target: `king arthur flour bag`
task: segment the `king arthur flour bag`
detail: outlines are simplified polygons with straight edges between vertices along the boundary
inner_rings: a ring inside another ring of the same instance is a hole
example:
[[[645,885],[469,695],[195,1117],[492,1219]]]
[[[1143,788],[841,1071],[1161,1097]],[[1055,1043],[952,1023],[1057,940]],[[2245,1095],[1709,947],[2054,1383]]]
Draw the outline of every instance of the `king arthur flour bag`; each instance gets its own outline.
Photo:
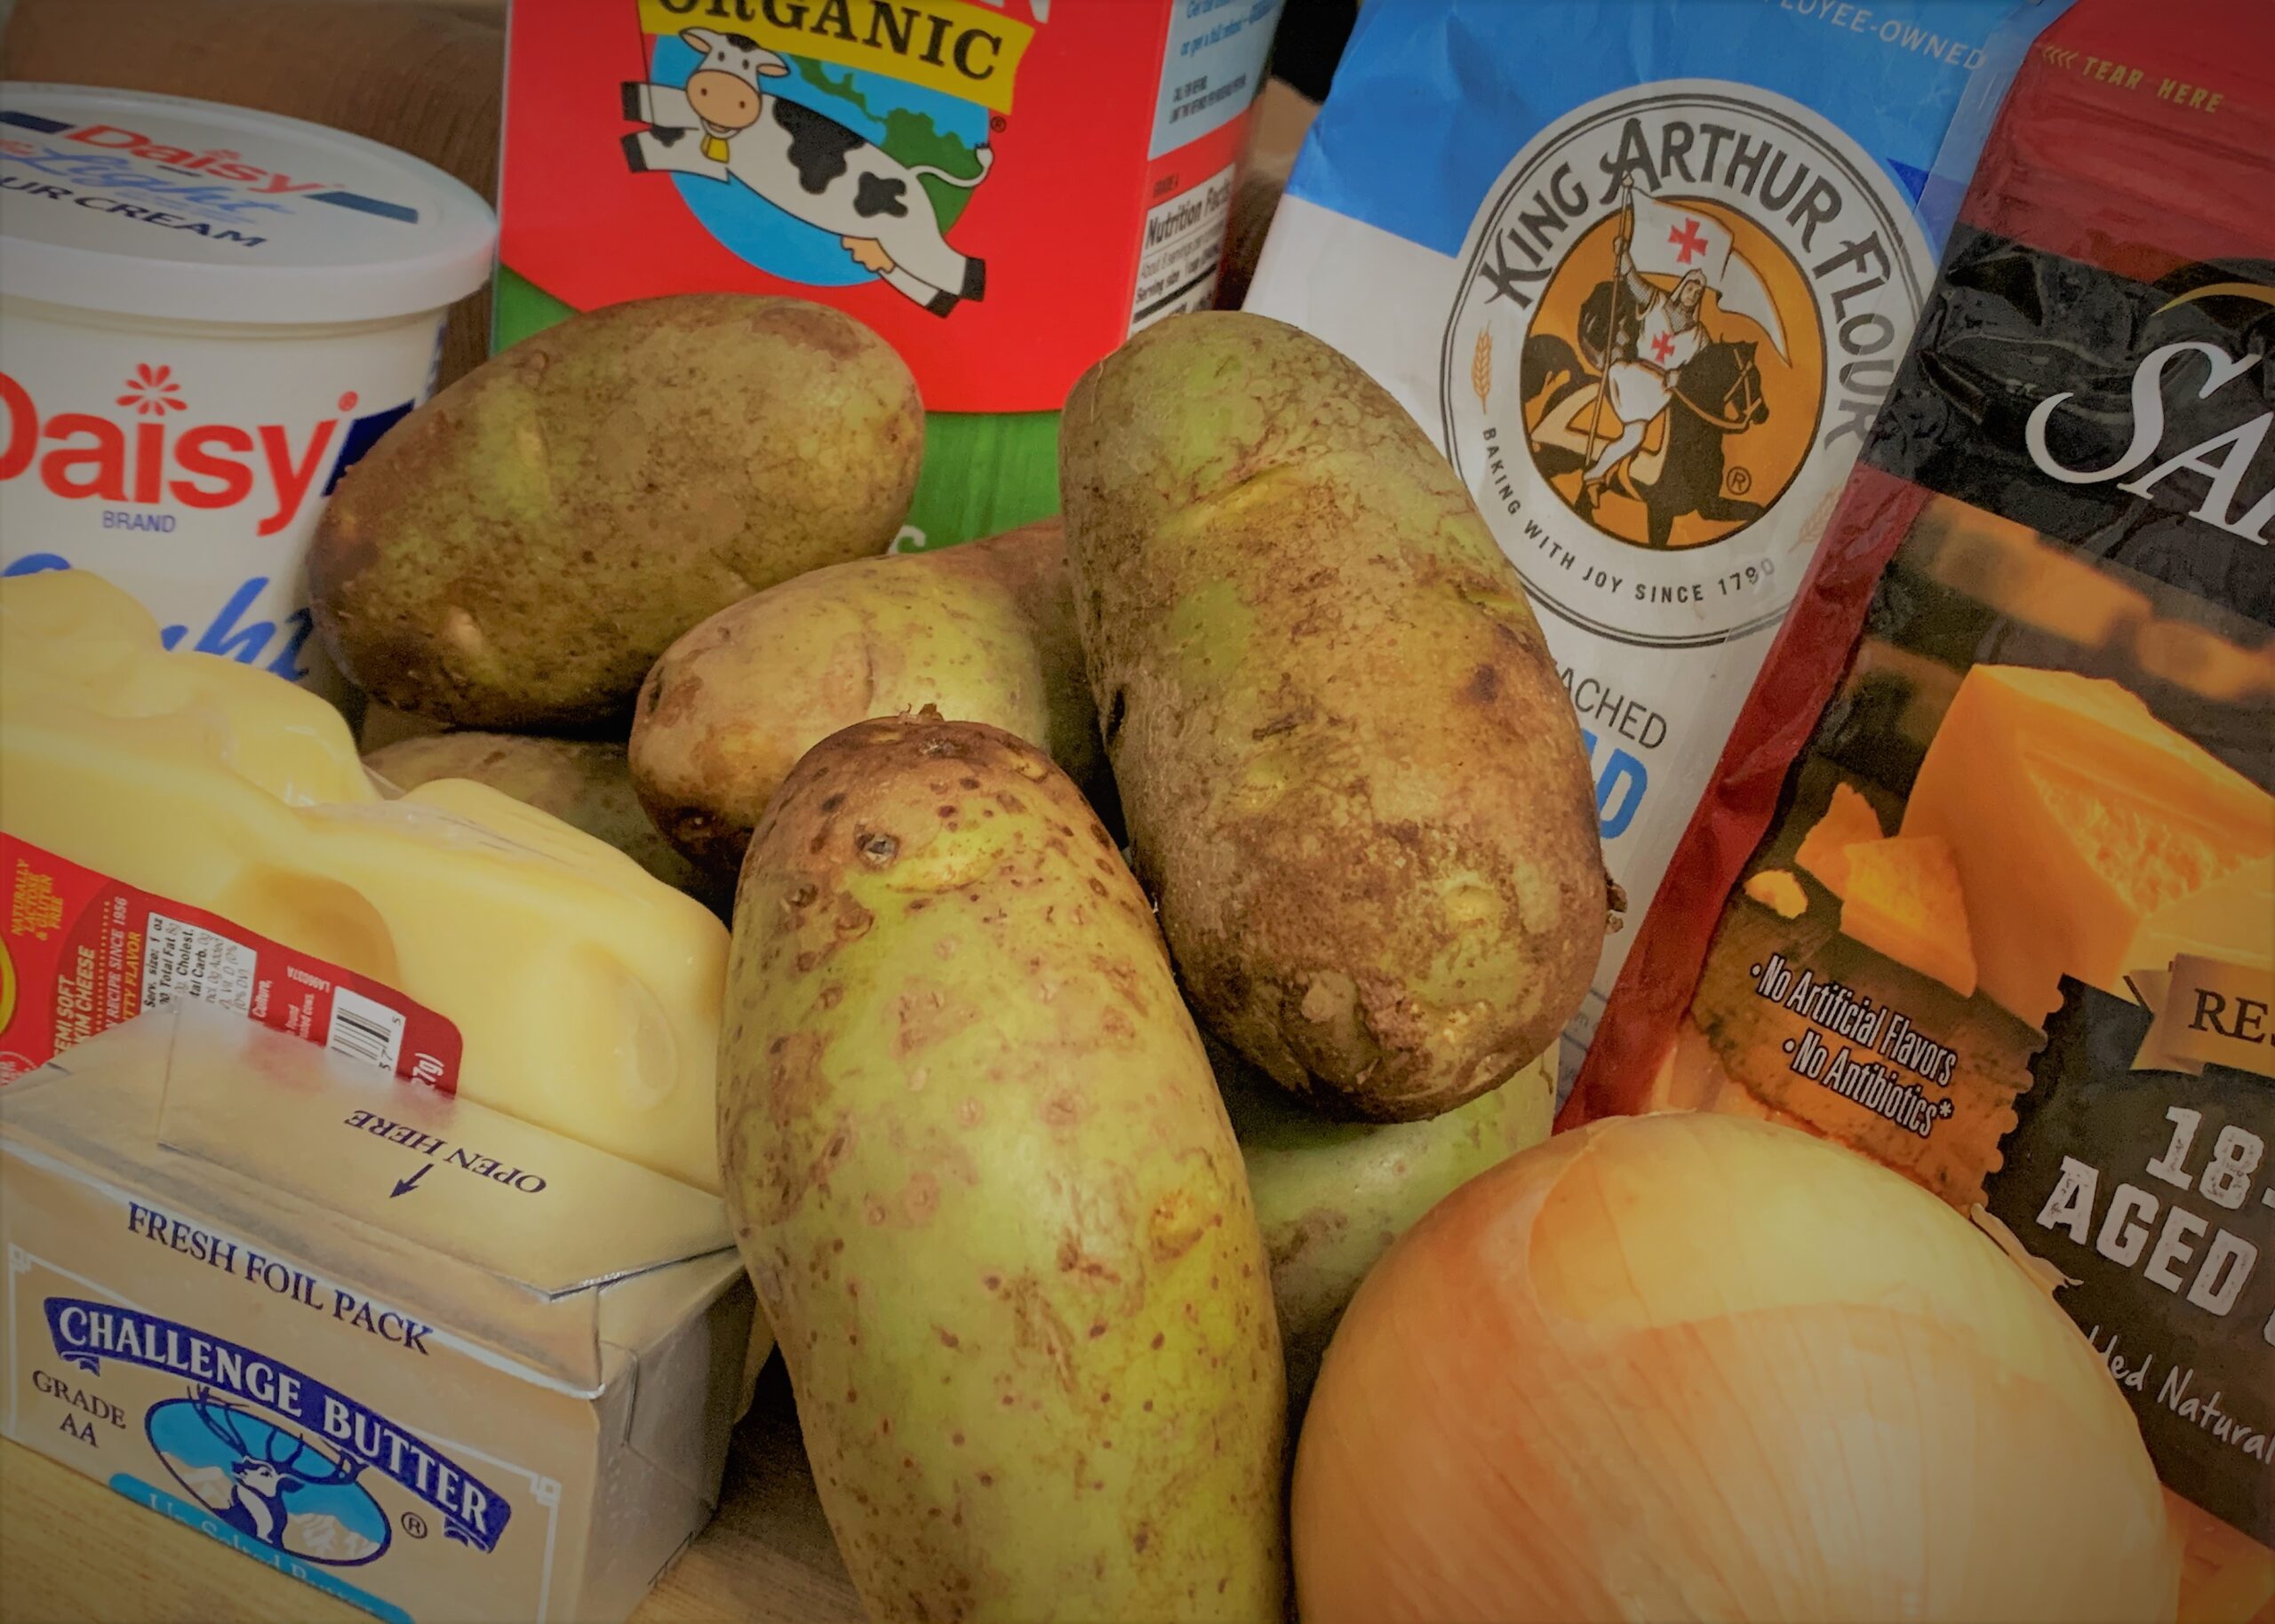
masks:
[[[1921,186],[1971,75],[1995,74],[2049,10],[2002,0],[1893,0],[1873,7],[1821,0],[1533,0],[1370,1],[1282,201],[1246,306],[1306,327],[1365,365],[1442,445],[1523,577],[1586,730],[1608,868],[1640,918],[1802,576],[1832,503],[1890,385],[1936,260],[1916,214]],[[1568,1077],[1592,1036],[1631,937],[1614,935],[1566,1044]]]

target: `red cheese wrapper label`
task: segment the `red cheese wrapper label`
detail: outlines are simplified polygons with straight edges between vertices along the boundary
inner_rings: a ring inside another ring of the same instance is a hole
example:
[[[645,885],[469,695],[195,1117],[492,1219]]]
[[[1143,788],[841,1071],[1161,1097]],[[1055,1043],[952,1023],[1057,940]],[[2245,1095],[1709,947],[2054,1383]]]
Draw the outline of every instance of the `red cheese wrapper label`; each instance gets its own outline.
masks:
[[[0,934],[0,1084],[37,1067],[89,1037],[177,998],[195,998],[445,1093],[454,1093],[463,1048],[454,1023],[384,983],[267,939],[216,915],[118,882],[10,835],[0,833],[0,868],[5,875],[5,927]]]

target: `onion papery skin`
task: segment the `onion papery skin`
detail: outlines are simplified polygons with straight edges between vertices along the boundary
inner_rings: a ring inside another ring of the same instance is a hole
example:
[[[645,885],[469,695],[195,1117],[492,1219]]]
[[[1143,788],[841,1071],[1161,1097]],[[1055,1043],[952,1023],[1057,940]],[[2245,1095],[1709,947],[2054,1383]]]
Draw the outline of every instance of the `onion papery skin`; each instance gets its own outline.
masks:
[[[2169,1620],[2175,1612],[2178,1568],[2157,1479],[2131,1412],[2089,1341],[2041,1290],[1960,1216],[1927,1192],[1841,1147],[1776,1125],[1714,1115],[1671,1114],[1600,1122],[1513,1158],[1441,1201],[1369,1275],[1332,1341],[1300,1440],[1291,1506],[1297,1601],[1305,1624],[1553,1620]]]

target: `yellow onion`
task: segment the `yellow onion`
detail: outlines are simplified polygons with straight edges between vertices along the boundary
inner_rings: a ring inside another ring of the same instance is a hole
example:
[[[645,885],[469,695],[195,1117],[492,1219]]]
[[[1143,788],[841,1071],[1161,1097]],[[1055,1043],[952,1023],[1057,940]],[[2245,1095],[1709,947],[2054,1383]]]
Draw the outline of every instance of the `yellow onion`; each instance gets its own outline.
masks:
[[[1332,1341],[1300,1440],[1291,1510],[1298,1606],[1306,1624],[1607,1620],[2172,1620],[2178,1572],[2158,1482],[2128,1406],[2087,1340],[2043,1292],[1955,1211],[1896,1174],[1826,1141],[1768,1123],[1715,1115],[1668,1114],[1601,1122],[1521,1153],[1440,1203],[1369,1275]]]

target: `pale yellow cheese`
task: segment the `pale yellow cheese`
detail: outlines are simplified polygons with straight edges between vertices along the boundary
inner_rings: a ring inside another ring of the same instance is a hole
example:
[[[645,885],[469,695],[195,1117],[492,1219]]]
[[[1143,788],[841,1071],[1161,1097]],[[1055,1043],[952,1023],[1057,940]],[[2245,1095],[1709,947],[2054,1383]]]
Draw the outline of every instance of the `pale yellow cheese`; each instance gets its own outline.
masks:
[[[97,576],[76,569],[0,580],[0,697],[11,730],[69,713],[95,713],[111,720],[144,723],[147,740],[228,768],[279,800],[301,806],[377,798],[342,716],[330,705],[256,668],[213,655],[165,654],[150,616],[135,601]]]
[[[1904,834],[1942,838],[1951,848],[1966,901],[1983,991],[2021,1018],[2039,1024],[2060,1002],[2059,981],[2064,975],[2121,997],[2128,970],[2165,967],[2175,950],[2252,965],[2275,959],[2275,907],[2271,907],[2267,863],[2275,850],[2275,798],[2155,717],[2137,697],[2111,681],[2018,666],[1977,665],[1968,675],[1924,760],[1905,810]]]
[[[363,772],[343,719],[322,700],[275,677],[215,657],[164,652],[155,623],[135,601],[76,570],[0,580],[0,829],[74,863],[387,983],[451,1021],[464,1041],[459,1090],[470,1099],[715,1191],[714,1069],[728,940],[715,917],[609,846],[478,784],[438,780],[399,800],[383,800]]]

